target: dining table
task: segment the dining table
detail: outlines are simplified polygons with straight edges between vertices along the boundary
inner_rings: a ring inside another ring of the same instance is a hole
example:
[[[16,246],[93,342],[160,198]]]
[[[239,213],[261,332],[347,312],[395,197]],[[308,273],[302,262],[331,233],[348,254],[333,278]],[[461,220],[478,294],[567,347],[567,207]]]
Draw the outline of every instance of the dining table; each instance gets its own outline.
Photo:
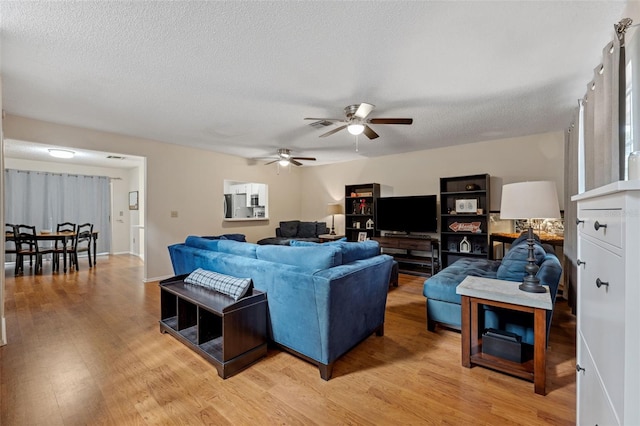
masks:
[[[67,231],[56,232],[44,231],[39,231],[36,235],[36,239],[39,241],[61,241],[63,248],[63,272],[67,273],[67,252],[68,254],[67,245],[68,241],[76,236],[77,232]],[[98,235],[99,231],[92,231],[93,264],[96,265],[96,250]],[[5,239],[13,237],[13,233],[7,232],[5,234]]]

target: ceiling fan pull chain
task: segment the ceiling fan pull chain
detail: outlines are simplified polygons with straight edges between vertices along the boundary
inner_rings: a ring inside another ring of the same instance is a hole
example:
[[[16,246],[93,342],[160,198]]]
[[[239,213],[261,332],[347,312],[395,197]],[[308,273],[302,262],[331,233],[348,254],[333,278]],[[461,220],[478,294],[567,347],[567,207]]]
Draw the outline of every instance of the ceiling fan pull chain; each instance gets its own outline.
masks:
[[[356,135],[355,138],[355,143],[356,147],[355,152],[358,152],[359,151],[358,140],[358,135]]]

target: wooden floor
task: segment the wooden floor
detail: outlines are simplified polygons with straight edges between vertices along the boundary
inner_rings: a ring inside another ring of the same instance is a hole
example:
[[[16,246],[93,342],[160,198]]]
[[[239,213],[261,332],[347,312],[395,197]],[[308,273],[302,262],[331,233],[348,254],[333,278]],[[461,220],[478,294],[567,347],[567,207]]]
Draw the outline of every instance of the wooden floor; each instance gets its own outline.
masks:
[[[159,333],[159,291],[157,283],[142,283],[142,263],[134,256],[99,257],[97,267],[67,274],[52,274],[46,262],[43,275],[14,277],[12,268],[6,267],[6,313],[9,344],[0,348],[0,425],[164,424],[255,424],[456,424],[575,424],[575,320],[564,301],[557,303],[548,351],[546,396],[535,395],[531,383],[480,367],[468,369],[461,366],[459,333],[438,328],[434,334],[426,330],[423,278],[401,275],[400,286],[389,291],[384,337],[371,336],[336,363],[332,381],[322,381],[316,367],[277,349],[269,349],[268,356],[227,381],[219,378],[215,368],[169,335]]]

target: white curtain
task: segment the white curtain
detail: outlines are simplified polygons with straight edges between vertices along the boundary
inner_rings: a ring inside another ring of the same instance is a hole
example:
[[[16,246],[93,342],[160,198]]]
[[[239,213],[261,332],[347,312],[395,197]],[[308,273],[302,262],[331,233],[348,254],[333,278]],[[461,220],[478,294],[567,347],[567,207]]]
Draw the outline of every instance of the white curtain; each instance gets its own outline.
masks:
[[[624,87],[624,78],[620,81],[620,75],[624,76],[624,66],[620,66],[621,58],[625,55],[620,39],[616,38],[603,49],[603,63],[594,69],[594,78],[587,86],[587,92],[583,100],[585,106],[584,117],[585,189],[590,190],[621,179],[620,167],[625,165],[620,159],[621,123],[624,123],[624,94],[620,97],[620,89]]]
[[[15,170],[5,169],[5,223],[35,225],[37,230],[48,229],[55,230],[58,223],[69,222],[78,224],[87,223],[93,223],[95,231],[99,232],[97,243],[97,253],[109,252],[111,243],[110,220],[110,183],[108,177],[100,176],[89,176]]]

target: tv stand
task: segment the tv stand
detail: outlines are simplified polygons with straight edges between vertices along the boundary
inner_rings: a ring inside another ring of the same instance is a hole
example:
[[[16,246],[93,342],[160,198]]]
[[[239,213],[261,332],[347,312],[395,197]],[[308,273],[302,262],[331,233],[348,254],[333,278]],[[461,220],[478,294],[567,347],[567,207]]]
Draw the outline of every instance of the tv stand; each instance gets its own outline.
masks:
[[[383,253],[391,255],[398,262],[399,272],[407,274],[423,276],[430,276],[436,273],[439,269],[439,241],[428,236],[400,235],[387,235],[371,238],[379,243]]]

